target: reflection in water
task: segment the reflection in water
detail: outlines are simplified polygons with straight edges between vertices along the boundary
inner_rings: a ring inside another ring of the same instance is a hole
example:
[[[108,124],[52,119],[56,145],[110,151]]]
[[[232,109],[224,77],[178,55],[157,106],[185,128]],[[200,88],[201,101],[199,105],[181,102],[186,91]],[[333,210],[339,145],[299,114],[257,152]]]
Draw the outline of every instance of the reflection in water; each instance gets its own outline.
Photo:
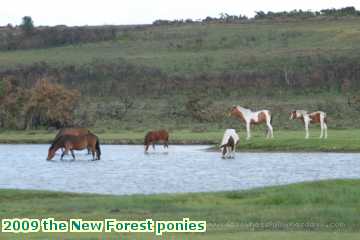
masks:
[[[85,152],[76,152],[76,160],[72,161],[72,156],[67,156],[64,161],[59,161],[60,155],[55,156],[54,161],[46,161],[48,145],[0,145],[0,188],[41,189],[47,190],[112,194],[130,194],[141,193],[145,194],[169,192],[194,192],[217,191],[245,189],[262,186],[286,184],[295,182],[334,178],[360,178],[360,162],[358,161],[360,154],[348,153],[238,153],[235,159],[221,159],[221,154],[217,152],[204,151],[208,146],[171,146],[165,150],[160,147],[145,154],[143,146],[125,145],[102,145],[102,161],[91,161],[92,157]]]

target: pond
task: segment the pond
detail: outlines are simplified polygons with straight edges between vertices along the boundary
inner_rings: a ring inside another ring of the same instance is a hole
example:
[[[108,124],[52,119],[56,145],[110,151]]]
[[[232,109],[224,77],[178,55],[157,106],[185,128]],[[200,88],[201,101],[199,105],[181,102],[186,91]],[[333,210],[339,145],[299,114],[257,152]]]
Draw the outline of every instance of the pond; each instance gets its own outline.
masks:
[[[0,149],[0,188],[30,189],[107,194],[141,194],[187,192],[199,192],[237,190],[274,185],[279,185],[298,182],[324,179],[347,178],[360,178],[360,154],[356,153],[265,153],[243,152],[237,153],[235,159],[221,159],[219,152],[205,151],[210,146],[198,145],[171,145],[167,151],[160,146],[148,154],[144,154],[143,146],[135,145],[102,145],[102,161],[88,161],[92,157],[84,152],[76,152],[77,160],[72,161],[70,155],[60,162],[58,153],[52,161],[46,161],[48,145],[33,144],[15,145],[1,144]]]

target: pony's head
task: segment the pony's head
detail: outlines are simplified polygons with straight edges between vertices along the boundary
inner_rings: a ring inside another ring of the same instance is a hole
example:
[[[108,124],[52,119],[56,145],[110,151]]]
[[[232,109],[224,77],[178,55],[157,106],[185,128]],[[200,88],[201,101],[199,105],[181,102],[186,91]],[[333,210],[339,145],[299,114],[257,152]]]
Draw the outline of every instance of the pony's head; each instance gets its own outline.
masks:
[[[56,153],[55,148],[53,143],[49,148],[48,153],[47,160],[51,160],[55,155],[55,151]]]
[[[229,116],[232,116],[237,118],[243,121],[244,119],[244,115],[243,111],[248,111],[246,109],[244,110],[242,107],[238,106],[233,106],[230,111],[229,114]]]
[[[289,116],[289,120],[292,120],[297,118],[298,116],[297,117],[297,112],[298,111],[294,110],[290,112]]]
[[[228,113],[229,118],[231,116],[236,116],[239,112],[238,107],[234,105],[233,105],[230,110],[229,115]]]

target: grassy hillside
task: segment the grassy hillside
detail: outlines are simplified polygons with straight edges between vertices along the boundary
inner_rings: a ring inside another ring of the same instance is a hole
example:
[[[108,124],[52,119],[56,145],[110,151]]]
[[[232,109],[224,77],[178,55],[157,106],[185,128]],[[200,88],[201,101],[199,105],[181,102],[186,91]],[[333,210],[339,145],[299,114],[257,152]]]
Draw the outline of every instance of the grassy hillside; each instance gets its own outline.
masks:
[[[360,117],[360,100],[349,106],[349,97],[357,96],[360,88],[360,48],[358,43],[360,39],[359,17],[346,17],[327,19],[312,19],[292,21],[252,21],[236,24],[214,23],[206,24],[200,23],[132,28],[117,34],[114,40],[92,43],[86,43],[40,49],[0,51],[0,79],[13,79],[19,86],[31,87],[37,79],[45,77],[68,87],[79,89],[84,97],[81,103],[76,118],[87,115],[86,125],[98,127],[134,130],[163,127],[181,129],[190,128],[196,131],[211,129],[221,129],[230,125],[238,127],[238,123],[223,116],[232,104],[238,104],[255,109],[268,108],[276,115],[274,124],[278,128],[296,128],[297,125],[291,124],[287,121],[287,113],[293,109],[323,110],[329,113],[330,127],[341,128],[359,127],[359,122],[353,120]],[[121,105],[120,97],[126,97],[134,103],[125,116],[113,116],[112,109]],[[195,99],[198,109],[189,109]]]
[[[322,21],[312,20],[280,23],[274,22],[239,24],[193,24],[177,26],[150,26],[144,29],[127,31],[116,40],[107,42],[83,44],[61,47],[44,49],[11,51],[1,52],[0,63],[2,67],[12,67],[18,64],[29,64],[42,61],[54,64],[84,64],[100,58],[105,61],[114,61],[118,58],[122,58],[134,64],[143,64],[156,67],[167,72],[191,72],[233,70],[257,70],[268,67],[287,65],[289,59],[294,60],[298,57],[308,56],[312,57],[325,56],[323,57],[345,56],[358,53],[359,49],[360,31],[358,27],[360,19],[356,18]]]
[[[207,233],[184,235],[193,239],[238,239],[242,237],[250,239],[356,239],[359,235],[359,205],[360,193],[358,180],[333,180],[308,183],[294,184],[289,186],[273,187],[236,192],[177,194],[171,195],[167,194],[144,196],[140,195],[128,196],[102,196],[96,195],[33,191],[0,190],[0,213],[2,217],[17,217],[42,218],[53,217],[58,220],[66,220],[72,218],[81,218],[85,220],[101,220],[105,218],[112,218],[124,220],[142,220],[149,218],[156,220],[176,220],[187,217],[193,220],[207,220]],[[56,234],[51,236],[67,237],[65,239],[99,239],[100,234]],[[42,239],[50,236],[49,234],[33,234],[31,239]],[[181,235],[169,234],[166,239],[172,239]],[[109,234],[108,237],[115,238],[116,234]],[[9,238],[15,236],[10,234],[3,235]],[[137,239],[142,239],[140,234],[135,235]],[[130,234],[124,235],[130,238]]]

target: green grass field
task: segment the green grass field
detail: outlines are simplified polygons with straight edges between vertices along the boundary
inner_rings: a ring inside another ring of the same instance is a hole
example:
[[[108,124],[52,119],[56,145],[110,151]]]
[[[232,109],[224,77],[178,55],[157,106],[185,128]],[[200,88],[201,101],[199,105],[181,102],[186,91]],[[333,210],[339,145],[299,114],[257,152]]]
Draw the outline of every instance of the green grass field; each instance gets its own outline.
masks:
[[[319,139],[320,129],[311,129],[310,134],[310,139],[304,139],[304,131],[296,130],[297,131],[283,130],[275,131],[275,135],[274,139],[266,139],[263,131],[253,131],[251,140],[245,140],[246,136],[243,130],[240,131],[240,142],[238,146],[238,151],[313,151],[336,152],[360,152],[360,129],[334,130],[329,129],[329,134],[328,139]],[[205,144],[216,145],[220,143],[223,134],[223,130],[212,130],[204,132],[194,132],[187,130],[175,130],[170,132],[170,144]],[[55,136],[55,132],[39,131],[4,131],[0,133],[0,143],[50,143]],[[101,143],[106,144],[143,144],[143,138],[146,131],[138,131],[140,132],[117,130],[119,131],[98,133]],[[97,133],[96,129],[92,130]]]
[[[115,127],[125,129],[131,132],[151,128],[191,129],[202,123],[209,131],[230,126],[224,118],[219,117],[217,113],[236,104],[247,106],[252,109],[269,109],[276,115],[274,123],[277,128],[288,129],[288,112],[293,109],[320,110],[327,112],[331,119],[330,128],[355,128],[360,127],[358,120],[360,114],[358,102],[350,106],[348,97],[357,96],[359,85],[356,76],[360,53],[359,40],[360,40],[359,17],[348,17],[329,20],[317,19],[298,21],[257,21],[240,24],[190,24],[166,26],[151,26],[125,31],[112,41],[79,44],[39,49],[0,51],[0,72],[9,72],[9,78],[28,88],[40,77],[38,72],[45,71],[50,80],[64,85],[69,88],[76,88],[82,92],[82,100],[81,105],[78,117],[86,115],[97,129],[102,125],[106,132]],[[196,119],[186,106],[193,97],[198,95],[204,98],[206,113],[215,113],[209,119],[203,120]],[[113,116],[112,106],[119,106],[119,96],[128,96],[134,103],[125,116]],[[13,117],[4,117],[4,128],[21,128],[22,124],[17,123],[24,114]],[[205,88],[201,87],[210,84]]]
[[[170,194],[150,195],[112,196],[35,191],[7,190],[0,190],[0,215],[4,218],[24,217],[33,218],[42,218],[53,217],[58,220],[67,220],[71,218],[81,218],[85,220],[102,220],[106,218],[114,218],[120,220],[144,220],[148,218],[155,220],[180,220],[184,218],[207,221],[207,232],[195,234],[168,234],[162,238],[155,238],[152,233],[142,237],[139,233],[134,235],[124,234],[127,238],[121,239],[358,239],[360,226],[360,187],[360,180],[332,180],[316,182],[295,184],[286,186],[262,188],[244,191],[208,193]],[[54,234],[38,233],[27,235],[27,239],[43,239],[60,237],[64,239],[118,239],[119,235],[114,233],[108,234],[73,234]],[[1,233],[3,239],[12,239],[26,236],[22,234],[17,235]]]
[[[12,67],[18,64],[29,64],[41,61],[56,65],[75,64],[85,64],[99,58],[103,61],[116,61],[119,57],[136,64],[142,64],[158,68],[167,72],[179,72],[183,73],[205,71],[242,70],[266,69],[282,65],[301,56],[343,56],[356,55],[359,51],[360,30],[358,26],[360,22],[360,18],[345,18],[334,21],[313,20],[290,22],[259,22],[247,24],[194,24],[179,26],[148,27],[144,29],[128,31],[120,36],[117,40],[112,41],[42,49],[10,51],[0,52],[0,66],[5,67]]]

